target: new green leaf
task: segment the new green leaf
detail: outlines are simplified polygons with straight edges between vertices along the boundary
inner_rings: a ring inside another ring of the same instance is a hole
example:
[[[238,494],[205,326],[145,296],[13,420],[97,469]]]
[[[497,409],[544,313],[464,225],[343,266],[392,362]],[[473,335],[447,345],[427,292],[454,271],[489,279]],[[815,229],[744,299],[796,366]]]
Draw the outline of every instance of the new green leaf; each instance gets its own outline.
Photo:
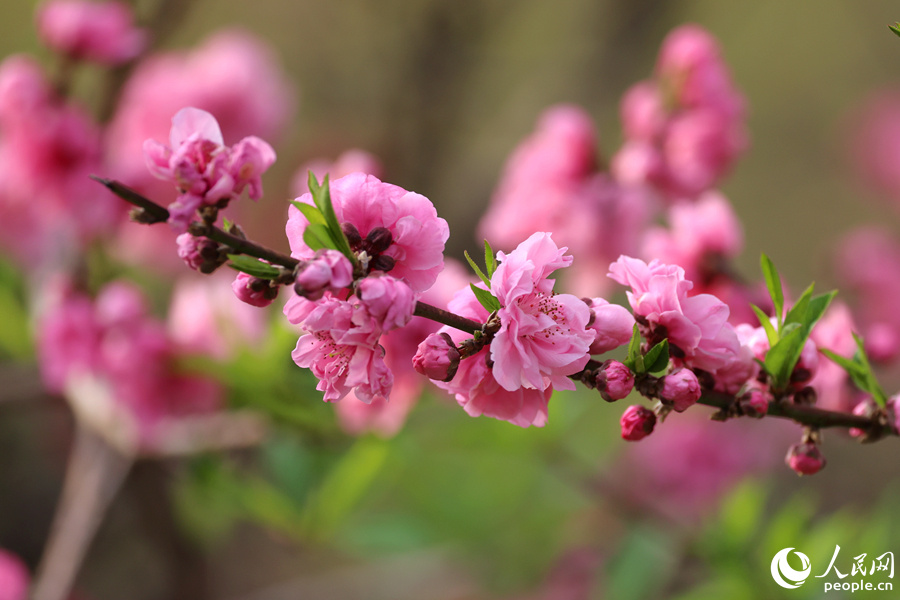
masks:
[[[649,350],[643,359],[646,372],[653,373],[661,372],[668,366],[669,360],[669,344],[667,339],[664,339]]]
[[[230,261],[229,266],[234,269],[262,279],[273,279],[278,277],[282,273],[279,269],[269,264],[262,262],[255,258],[244,255],[229,254],[228,257]]]
[[[761,309],[755,305],[750,305],[756,315],[761,325],[765,330],[770,347],[772,347],[778,342],[779,338],[778,332],[774,328],[768,315]]]
[[[470,284],[470,286],[481,305],[487,310],[492,313],[500,309],[501,306],[497,298],[492,295],[490,291],[478,287],[474,284]]]
[[[777,328],[780,332],[782,325],[782,319],[784,303],[784,298],[780,278],[774,264],[766,254],[761,254],[761,267],[766,285],[772,299],[778,326]]]
[[[485,238],[484,242],[485,252],[485,262],[487,274],[488,278],[491,278],[496,270],[497,266],[497,262],[495,254],[492,248],[487,240]]]

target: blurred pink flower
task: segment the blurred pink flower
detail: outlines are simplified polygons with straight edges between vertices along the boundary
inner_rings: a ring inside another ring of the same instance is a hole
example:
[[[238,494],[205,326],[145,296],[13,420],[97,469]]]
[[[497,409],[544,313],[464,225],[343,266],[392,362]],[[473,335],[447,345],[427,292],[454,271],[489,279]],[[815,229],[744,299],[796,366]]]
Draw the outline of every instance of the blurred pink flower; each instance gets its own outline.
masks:
[[[368,254],[374,265],[379,256],[387,257],[394,263],[389,275],[406,282],[416,293],[427,290],[434,282],[443,267],[444,245],[450,234],[446,221],[438,216],[433,204],[427,198],[394,185],[382,182],[373,176],[360,173],[354,173],[332,181],[330,185],[331,197],[338,222],[352,226],[358,232],[363,245],[353,251],[358,251],[365,248],[367,237],[382,229],[387,230],[387,249]],[[303,236],[308,221],[296,207],[290,206],[286,231],[293,257],[307,260],[316,253],[304,243]],[[297,198],[300,203],[312,204],[312,196],[308,193]]]
[[[691,199],[715,186],[748,144],[744,124],[744,100],[734,87],[716,40],[706,31],[695,25],[686,25],[673,30],[663,42],[657,62],[653,80],[638,83],[623,96],[621,112],[626,141],[612,163],[613,172],[621,181],[633,184],[646,182],[671,199]]]
[[[28,570],[24,563],[18,557],[7,551],[0,549],[0,600],[26,600],[30,581],[30,575]]]
[[[43,42],[55,51],[75,59],[87,60],[109,65],[121,64],[137,57],[147,44],[147,34],[134,26],[134,15],[128,5],[118,1],[51,0],[39,6],[37,13],[38,31]]]
[[[180,193],[175,202],[169,205],[169,222],[175,231],[184,232],[197,210],[206,206],[221,206],[221,201],[236,200],[245,188],[250,198],[256,200],[262,197],[261,175],[275,162],[275,151],[264,141],[254,136],[244,138],[232,147],[225,147],[217,121],[210,113],[192,107],[180,109],[172,119],[169,147],[151,139],[146,140],[143,147],[148,169],[158,178],[173,183]]]
[[[543,390],[553,387],[557,389],[576,389],[568,376],[581,370],[589,359],[589,348],[595,339],[595,331],[587,328],[591,312],[583,300],[571,295],[553,293],[553,280],[548,278],[553,271],[571,264],[573,258],[565,254],[566,248],[558,248],[548,233],[535,233],[509,254],[498,253],[499,264],[491,279],[491,290],[500,302],[501,307],[498,313],[501,325],[490,345],[494,379],[507,391],[514,391],[522,387]]]
[[[882,90],[872,94],[856,109],[850,119],[849,127],[851,142],[849,146],[851,162],[863,183],[887,196],[896,206],[900,199],[900,166],[897,161],[900,150],[900,90]]]
[[[859,393],[851,382],[847,373],[841,366],[833,362],[826,355],[820,355],[818,368],[809,384],[817,391],[817,406],[829,410],[850,412]],[[856,353],[857,347],[852,335],[857,329],[849,309],[844,303],[834,302],[811,333],[811,339],[819,349],[827,349],[839,355],[850,358]]]

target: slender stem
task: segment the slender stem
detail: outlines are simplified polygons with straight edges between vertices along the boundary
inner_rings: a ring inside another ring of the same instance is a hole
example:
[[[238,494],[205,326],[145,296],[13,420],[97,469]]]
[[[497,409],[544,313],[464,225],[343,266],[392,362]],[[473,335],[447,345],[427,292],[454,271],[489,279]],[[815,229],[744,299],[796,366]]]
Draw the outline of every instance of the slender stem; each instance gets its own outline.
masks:
[[[477,322],[431,305],[419,301],[416,305],[414,313],[415,316],[426,318],[471,334],[482,329],[483,324]]]
[[[270,249],[251,241],[229,233],[215,226],[209,226],[199,222],[195,222],[190,225],[189,232],[193,235],[199,237],[205,237],[234,249],[236,254],[244,254],[265,260],[271,264],[283,266],[292,270],[300,264],[299,260],[289,256]]]

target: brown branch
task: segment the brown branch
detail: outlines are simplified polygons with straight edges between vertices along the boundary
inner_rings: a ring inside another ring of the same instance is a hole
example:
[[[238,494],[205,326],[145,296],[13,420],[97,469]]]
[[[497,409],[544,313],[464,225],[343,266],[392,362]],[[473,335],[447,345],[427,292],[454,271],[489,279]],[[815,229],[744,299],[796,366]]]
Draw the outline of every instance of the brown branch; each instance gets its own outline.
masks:
[[[470,334],[481,331],[483,324],[477,322],[431,305],[419,301],[416,305],[414,315],[432,320]]]

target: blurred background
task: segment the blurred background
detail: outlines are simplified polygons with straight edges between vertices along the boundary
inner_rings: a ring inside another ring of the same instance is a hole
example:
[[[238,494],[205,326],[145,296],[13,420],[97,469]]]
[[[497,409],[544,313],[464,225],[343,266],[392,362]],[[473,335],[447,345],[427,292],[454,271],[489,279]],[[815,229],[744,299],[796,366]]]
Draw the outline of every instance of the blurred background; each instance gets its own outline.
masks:
[[[900,550],[896,439],[864,447],[839,432],[826,432],[827,468],[815,477],[799,478],[781,463],[787,445],[799,439],[799,427],[770,422],[712,424],[701,414],[672,417],[689,434],[632,453],[618,437],[620,411],[587,392],[556,394],[546,429],[522,429],[489,418],[473,419],[429,390],[396,437],[345,435],[307,377],[289,359],[297,335],[271,323],[261,346],[240,349],[224,363],[192,365],[223,383],[230,406],[260,410],[269,420],[266,438],[248,448],[158,460],[138,459],[109,506],[76,579],[76,598],[93,599],[469,598],[810,598],[822,595],[819,583],[782,591],[769,576],[769,561],[778,549],[796,546],[824,567],[839,544],[844,572],[857,554]],[[722,187],[743,223],[746,249],[735,265],[751,278],[757,277],[759,253],[767,252],[797,292],[814,279],[823,291],[839,285],[834,270],[838,239],[856,226],[874,223],[900,235],[900,203],[864,182],[853,168],[853,136],[866,100],[876,91],[900,87],[900,40],[886,29],[900,14],[895,2],[754,3],[565,0],[451,1],[182,0],[168,3],[159,24],[158,52],[195,49],[221,28],[240,28],[268,46],[286,89],[278,90],[281,122],[255,133],[271,141],[279,160],[264,178],[266,197],[256,206],[243,206],[239,221],[252,237],[286,250],[283,225],[295,170],[315,159],[333,160],[349,148],[362,148],[381,160],[383,179],[430,197],[450,226],[449,254],[480,247],[475,232],[509,155],[547,107],[560,102],[580,104],[596,120],[602,157],[609,158],[622,143],[618,104],[627,87],[650,76],[662,38],[677,25],[696,22],[718,38],[735,83],[747,98],[750,146]],[[44,391],[35,363],[33,333],[34,272],[10,259],[3,268],[5,324],[0,412],[0,547],[18,556],[33,572],[41,558],[62,486],[74,428],[69,405]],[[10,0],[0,21],[0,56],[32,53],[51,75],[58,65],[34,33],[35,2]],[[132,266],[107,270],[138,282],[162,315],[174,276]],[[101,116],[106,76],[91,66],[71,81],[74,95]],[[159,0],[134,2],[143,18],[157,14]],[[883,371],[888,394],[900,387],[899,372]]]

